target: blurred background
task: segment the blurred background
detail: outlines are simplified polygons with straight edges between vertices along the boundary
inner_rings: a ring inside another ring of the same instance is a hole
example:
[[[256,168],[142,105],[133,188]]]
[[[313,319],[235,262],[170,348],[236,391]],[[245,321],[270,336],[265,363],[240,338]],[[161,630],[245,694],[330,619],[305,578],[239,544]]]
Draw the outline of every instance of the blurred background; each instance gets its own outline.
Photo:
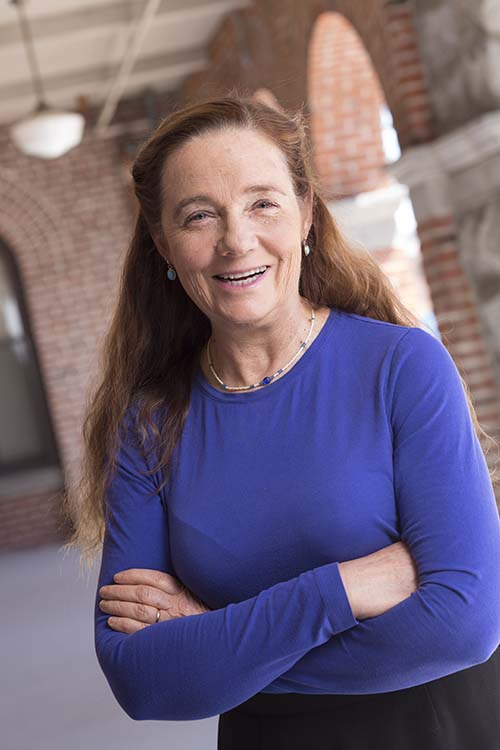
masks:
[[[97,351],[113,308],[119,274],[131,231],[135,208],[128,170],[138,146],[174,106],[236,87],[278,108],[301,109],[307,115],[315,166],[332,212],[350,240],[367,248],[389,277],[403,301],[448,348],[468,384],[481,426],[495,439],[500,436],[500,0],[0,0],[0,566],[2,687],[0,701],[2,745],[7,750],[78,748],[153,748],[161,744],[178,749],[216,747],[217,717],[195,722],[132,722],[117,705],[99,669],[93,650],[93,606],[97,574],[89,581],[79,577],[77,556],[60,551],[69,531],[60,518],[61,491],[78,469],[86,392],[97,365]]]

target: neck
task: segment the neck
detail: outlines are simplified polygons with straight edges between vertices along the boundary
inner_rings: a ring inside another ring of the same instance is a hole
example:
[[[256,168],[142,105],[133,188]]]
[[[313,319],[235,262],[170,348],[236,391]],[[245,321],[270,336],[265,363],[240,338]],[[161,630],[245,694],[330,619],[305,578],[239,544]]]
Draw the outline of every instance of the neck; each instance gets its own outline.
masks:
[[[210,353],[214,369],[223,382],[229,386],[246,386],[259,382],[266,376],[270,376],[283,367],[299,352],[298,356],[291,365],[301,356],[300,345],[306,339],[311,327],[311,304],[303,298],[299,298],[297,305],[292,309],[275,313],[272,318],[257,324],[236,324],[226,321],[222,323],[212,322],[212,335],[210,341]],[[210,373],[210,381],[216,383],[216,387],[223,388],[210,370],[206,348],[203,355],[205,373]]]

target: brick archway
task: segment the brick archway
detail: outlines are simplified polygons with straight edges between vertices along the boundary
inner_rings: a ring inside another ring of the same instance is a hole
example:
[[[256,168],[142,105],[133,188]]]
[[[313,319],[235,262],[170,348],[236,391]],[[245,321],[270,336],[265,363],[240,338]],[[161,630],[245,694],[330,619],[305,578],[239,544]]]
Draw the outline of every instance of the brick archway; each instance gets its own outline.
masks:
[[[385,161],[380,114],[385,98],[370,57],[361,38],[350,22],[338,12],[324,12],[317,17],[310,42],[308,65],[308,101],[316,171],[327,196],[336,199],[354,195],[377,188],[389,181],[383,169]]]
[[[33,190],[27,185],[20,181],[14,171],[2,168],[0,175],[0,233],[14,250],[22,275],[30,273],[30,267],[35,258],[36,265],[42,267],[52,257],[60,258],[64,256],[63,247],[68,249],[68,238],[59,230],[60,223],[58,214],[38,190]]]
[[[35,344],[39,352],[42,374],[53,416],[57,419],[57,390],[53,366],[49,366],[52,346],[57,347],[57,325],[54,327],[58,297],[58,275],[66,270],[72,251],[72,239],[61,231],[61,218],[41,193],[19,180],[13,171],[3,168],[0,174],[0,235],[11,250],[18,268]]]
[[[53,307],[57,283],[51,268],[56,259],[63,259],[70,248],[67,238],[63,238],[57,213],[42,194],[21,181],[14,171],[3,168],[0,174],[0,236],[16,269],[29,336],[42,384],[39,398],[48,402],[49,410],[46,418],[52,423],[46,430],[55,428],[56,436],[60,401],[58,397],[57,376],[53,363],[56,333],[53,328],[54,312]],[[61,533],[59,529],[59,492],[63,484],[61,469],[55,455],[49,465],[23,472],[7,479],[0,508],[0,548],[18,547],[20,538],[25,546],[52,540]]]

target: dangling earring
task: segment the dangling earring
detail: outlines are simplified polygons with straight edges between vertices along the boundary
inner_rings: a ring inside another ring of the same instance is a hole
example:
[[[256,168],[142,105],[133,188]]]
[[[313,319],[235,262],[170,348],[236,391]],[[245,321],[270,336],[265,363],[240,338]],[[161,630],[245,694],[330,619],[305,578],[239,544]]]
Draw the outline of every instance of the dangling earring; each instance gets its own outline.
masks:
[[[311,249],[309,245],[306,241],[306,239],[303,239],[301,245],[302,243],[302,248],[305,256],[308,256],[311,251]]]
[[[170,281],[171,281],[175,280],[177,275],[175,270],[173,266],[167,261],[168,270],[167,271],[167,276]]]

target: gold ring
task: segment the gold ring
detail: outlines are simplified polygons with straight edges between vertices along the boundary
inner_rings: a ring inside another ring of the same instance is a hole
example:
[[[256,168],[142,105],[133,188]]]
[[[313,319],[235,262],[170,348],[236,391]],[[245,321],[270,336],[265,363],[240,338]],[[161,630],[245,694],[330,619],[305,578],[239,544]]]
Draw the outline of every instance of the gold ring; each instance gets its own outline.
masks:
[[[155,624],[159,622],[160,618],[161,610],[159,609],[157,609],[157,615],[156,617]]]

